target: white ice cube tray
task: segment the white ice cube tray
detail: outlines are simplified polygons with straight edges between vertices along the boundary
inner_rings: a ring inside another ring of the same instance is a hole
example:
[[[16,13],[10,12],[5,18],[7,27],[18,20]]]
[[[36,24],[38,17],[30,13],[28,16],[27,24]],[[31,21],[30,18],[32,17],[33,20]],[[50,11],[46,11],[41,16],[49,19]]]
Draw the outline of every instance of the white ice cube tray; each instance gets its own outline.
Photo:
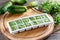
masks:
[[[38,27],[39,26],[40,27],[44,25],[48,25],[52,23],[53,23],[53,21],[49,16],[47,13],[43,13],[41,14],[40,14],[29,16],[17,19],[12,20],[7,22],[8,28],[10,33],[13,34],[19,32],[17,31],[21,32],[27,30],[31,30],[32,27],[33,29]]]

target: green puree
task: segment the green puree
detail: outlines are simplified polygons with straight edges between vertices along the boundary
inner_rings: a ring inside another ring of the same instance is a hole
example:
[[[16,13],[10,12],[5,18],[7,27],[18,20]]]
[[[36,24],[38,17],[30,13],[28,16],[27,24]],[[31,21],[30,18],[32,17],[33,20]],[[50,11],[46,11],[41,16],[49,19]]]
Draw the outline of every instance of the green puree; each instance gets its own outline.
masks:
[[[33,21],[36,19],[33,17],[29,17],[30,20]]]
[[[36,21],[32,21],[33,26],[34,25],[37,25],[37,22]]]
[[[42,18],[44,22],[50,22],[50,21],[46,15],[41,15]]]
[[[22,20],[16,20],[15,22],[18,24],[23,24]]]
[[[27,18],[25,18],[21,20],[24,22],[24,23],[26,27],[31,26],[30,22],[29,24],[29,19]]]
[[[46,15],[44,15],[44,22],[50,22],[50,21]]]
[[[44,22],[49,22],[50,20],[45,19]]]
[[[12,31],[19,29],[15,26],[11,26]]]
[[[24,24],[23,24],[22,20],[16,20],[17,25],[19,29],[25,28]]]
[[[23,25],[18,24],[18,28],[21,29],[26,27]]]
[[[35,16],[36,20],[38,19],[42,19],[41,18],[40,16]]]
[[[38,24],[40,24],[44,22],[41,20],[37,20]]]
[[[29,23],[29,19],[28,18],[24,18],[23,20],[22,18],[22,21],[27,23],[28,21]]]
[[[12,26],[16,25],[14,21],[8,23],[10,24],[8,25]]]
[[[9,22],[10,28],[11,26],[12,31],[17,30],[17,28],[15,22]]]
[[[29,23],[25,23],[26,27],[28,27],[32,25]]]

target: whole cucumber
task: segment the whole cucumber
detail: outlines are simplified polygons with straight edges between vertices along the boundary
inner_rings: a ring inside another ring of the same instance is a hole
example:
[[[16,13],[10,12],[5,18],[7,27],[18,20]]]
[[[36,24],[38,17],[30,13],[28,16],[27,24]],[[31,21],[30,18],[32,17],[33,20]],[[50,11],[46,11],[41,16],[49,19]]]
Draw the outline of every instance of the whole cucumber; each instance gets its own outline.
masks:
[[[38,1],[33,1],[29,3],[29,6],[34,7],[38,6]]]
[[[8,1],[10,2],[6,2],[0,9],[0,14],[4,14],[7,10],[7,8],[13,5],[12,2]]]
[[[13,13],[11,14],[22,13],[28,10],[27,9],[25,6],[15,5],[13,5],[8,8],[8,12]]]
[[[25,0],[11,0],[11,2],[18,5],[18,4],[21,5],[25,4],[27,1]]]

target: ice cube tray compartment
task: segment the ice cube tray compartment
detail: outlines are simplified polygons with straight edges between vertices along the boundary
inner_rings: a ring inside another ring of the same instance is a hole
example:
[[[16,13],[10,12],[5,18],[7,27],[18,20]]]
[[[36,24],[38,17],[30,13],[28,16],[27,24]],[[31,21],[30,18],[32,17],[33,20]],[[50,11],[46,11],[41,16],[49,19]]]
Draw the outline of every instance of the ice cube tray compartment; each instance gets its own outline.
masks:
[[[19,30],[21,32],[25,30],[30,30],[31,28],[35,29],[33,28],[37,28],[37,26],[40,26],[41,28],[41,25],[47,25],[51,23],[53,23],[53,22],[48,15],[49,14],[43,13],[41,14],[39,14],[30,16],[17,19],[12,20],[7,22],[8,28],[10,33],[13,34],[18,32]]]

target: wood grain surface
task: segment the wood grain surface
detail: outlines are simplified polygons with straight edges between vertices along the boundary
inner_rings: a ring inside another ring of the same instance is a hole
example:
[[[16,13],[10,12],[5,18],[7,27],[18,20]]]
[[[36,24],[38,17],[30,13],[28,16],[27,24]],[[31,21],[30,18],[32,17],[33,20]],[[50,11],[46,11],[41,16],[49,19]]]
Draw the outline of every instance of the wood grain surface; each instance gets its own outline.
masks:
[[[25,31],[21,33],[17,33],[18,34],[12,35],[9,32],[7,27],[7,21],[16,19],[16,18],[26,17],[26,16],[36,15],[37,14],[37,12],[40,13],[40,12],[36,11],[36,10],[28,9],[27,12],[23,13],[23,14],[14,14],[15,15],[7,14],[8,12],[6,13],[7,15],[3,15],[3,17],[2,18],[4,18],[3,21],[1,20],[0,24],[1,23],[1,25],[2,27],[1,27],[1,31],[8,39],[11,39],[11,40],[17,40],[18,39],[18,40],[37,40],[37,39],[41,39],[46,37],[51,34],[54,28],[54,24],[53,23],[48,25],[48,26],[44,27],[43,26],[41,28],[38,28],[33,30]],[[53,20],[52,18],[50,15],[51,19]],[[4,22],[2,23],[2,22]],[[19,36],[20,35],[20,36]]]

